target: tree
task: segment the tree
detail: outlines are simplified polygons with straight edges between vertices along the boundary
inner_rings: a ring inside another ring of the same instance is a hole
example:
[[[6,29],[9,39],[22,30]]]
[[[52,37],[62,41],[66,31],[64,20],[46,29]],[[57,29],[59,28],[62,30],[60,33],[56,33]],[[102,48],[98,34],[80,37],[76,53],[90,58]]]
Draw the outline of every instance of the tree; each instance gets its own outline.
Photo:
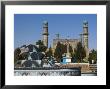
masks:
[[[51,45],[49,49],[46,53],[46,56],[50,58],[52,56],[53,56]]]
[[[66,53],[67,53],[67,45],[62,44],[59,42],[58,41],[54,54],[55,59],[56,58],[59,63],[61,59],[63,54]],[[69,44],[69,51],[72,57],[73,53],[73,50],[71,46]]]
[[[20,56],[19,55],[21,52],[20,48],[16,48],[14,51],[14,63],[18,62],[16,61],[19,60]]]
[[[14,63],[15,63],[19,60],[24,60],[28,58],[28,52],[23,52],[25,53],[20,54],[21,52],[20,48],[16,48],[14,52]]]
[[[62,52],[61,50],[62,54],[67,52],[67,45],[65,44],[66,45],[62,44],[61,43],[61,48]]]
[[[57,62],[61,62],[60,61],[62,57],[63,51],[62,53],[63,49],[61,48],[63,48],[62,44],[59,42],[58,41],[54,54],[55,59],[56,57]]]
[[[95,51],[94,49],[90,51],[92,52],[89,53],[89,58],[88,59],[91,64],[93,59],[95,64],[96,62],[97,64],[97,51]]]
[[[72,53],[73,51],[72,47],[73,46],[69,45],[69,52]]]
[[[38,41],[37,43],[36,41],[36,45],[39,45],[39,52],[45,52],[47,48],[48,47],[44,46],[43,41],[39,40]]]
[[[82,62],[85,57],[86,57],[86,53],[85,49],[82,45],[80,41],[77,45],[77,46],[74,51],[74,56],[76,60],[77,58],[77,62]]]
[[[43,42],[44,41],[38,40],[36,43],[36,45],[44,45]]]
[[[71,55],[72,59],[74,56],[73,49],[71,45],[69,45],[69,51]]]

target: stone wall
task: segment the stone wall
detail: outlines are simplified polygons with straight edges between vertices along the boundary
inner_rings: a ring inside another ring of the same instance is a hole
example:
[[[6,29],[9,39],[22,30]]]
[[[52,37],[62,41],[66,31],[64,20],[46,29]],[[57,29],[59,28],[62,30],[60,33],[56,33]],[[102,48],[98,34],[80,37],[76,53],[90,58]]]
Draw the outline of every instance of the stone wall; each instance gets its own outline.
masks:
[[[89,63],[70,63],[66,64],[60,65],[62,67],[81,67],[81,71],[82,73],[85,72],[92,72],[89,67]]]

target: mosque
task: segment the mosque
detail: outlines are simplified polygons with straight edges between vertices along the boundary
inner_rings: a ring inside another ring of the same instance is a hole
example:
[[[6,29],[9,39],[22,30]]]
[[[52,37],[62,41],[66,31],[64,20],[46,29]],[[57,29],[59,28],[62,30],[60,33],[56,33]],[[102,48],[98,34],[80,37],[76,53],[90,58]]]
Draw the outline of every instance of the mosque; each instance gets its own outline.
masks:
[[[69,45],[71,45],[71,46],[73,50],[73,53],[75,48],[76,48],[78,42],[81,42],[86,51],[86,57],[90,56],[89,55],[89,51],[88,42],[88,34],[89,36],[88,31],[88,23],[89,22],[85,21],[83,23],[83,31],[80,35],[80,39],[73,39],[75,38],[71,39],[67,39],[59,38],[59,34],[57,34],[57,38],[55,39],[53,39],[53,48],[52,46],[53,52],[56,47],[58,42],[60,42],[60,43],[65,45],[65,43],[66,45],[68,41]],[[48,28],[48,23],[49,22],[45,21],[43,23],[43,35],[42,33],[43,37],[43,42],[46,47],[48,47],[48,39],[49,35]]]

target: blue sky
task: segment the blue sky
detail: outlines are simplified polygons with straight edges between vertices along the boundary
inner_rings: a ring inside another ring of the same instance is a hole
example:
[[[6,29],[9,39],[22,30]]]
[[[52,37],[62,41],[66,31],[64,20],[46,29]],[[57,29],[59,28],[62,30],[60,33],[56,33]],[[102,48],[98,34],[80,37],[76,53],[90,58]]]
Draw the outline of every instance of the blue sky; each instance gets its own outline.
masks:
[[[57,36],[55,34],[59,33],[60,34],[60,38],[67,38],[69,35],[69,38],[78,39],[80,38],[79,34],[83,32],[83,22],[84,20],[88,21],[89,30],[89,48],[92,49],[96,49],[97,47],[97,15],[95,14],[15,14],[14,17],[14,48],[16,48],[26,44],[33,44],[40,39],[42,40],[42,34],[43,30],[42,25],[43,27],[43,21],[48,21],[49,40],[49,47],[52,46],[53,39]]]

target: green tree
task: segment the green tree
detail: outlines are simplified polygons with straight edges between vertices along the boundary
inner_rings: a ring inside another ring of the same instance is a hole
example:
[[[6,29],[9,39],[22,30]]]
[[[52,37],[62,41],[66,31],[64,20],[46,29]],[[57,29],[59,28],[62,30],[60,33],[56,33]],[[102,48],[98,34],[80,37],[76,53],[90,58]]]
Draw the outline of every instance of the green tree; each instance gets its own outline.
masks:
[[[44,46],[43,41],[39,40],[36,42],[36,45],[39,45],[39,52],[45,52],[47,48],[48,47]]]
[[[63,48],[61,43],[59,42],[58,41],[54,54],[55,59],[56,57],[57,62],[61,62],[60,61],[62,57],[62,50],[63,52],[62,48]]]
[[[61,44],[61,50],[62,54],[67,52],[67,46],[63,44]]]
[[[69,45],[69,51],[72,58],[71,57],[71,62],[73,62],[74,56],[73,49],[71,45]]]
[[[94,49],[90,51],[92,52],[89,53],[89,58],[88,59],[91,64],[93,59],[96,64],[97,62],[97,51],[95,51]]]
[[[75,59],[77,59],[78,64],[79,62],[83,62],[83,60],[86,56],[86,52],[84,47],[82,45],[80,41],[77,45],[77,46],[74,51],[74,55]]]
[[[24,60],[28,58],[28,52],[23,52],[25,53],[20,54],[21,52],[20,48],[16,48],[14,52],[14,63],[15,63],[19,60]]]
[[[36,45],[44,45],[43,42],[44,41],[38,40],[36,43]]]
[[[72,47],[73,46],[69,45],[69,52],[72,53],[73,51]]]
[[[51,45],[49,49],[46,53],[46,56],[49,57],[53,56]]]
[[[73,49],[71,45],[69,45],[69,51],[71,55],[72,59],[74,56]]]
[[[61,59],[63,54],[66,53],[67,53],[67,45],[62,44],[59,42],[58,41],[54,54],[55,59],[56,58],[59,63]],[[71,46],[69,44],[69,51],[71,55],[72,57],[73,55],[73,50]]]
[[[21,52],[20,48],[16,48],[14,51],[14,63],[18,62],[16,61],[20,59],[20,56],[19,55]]]

